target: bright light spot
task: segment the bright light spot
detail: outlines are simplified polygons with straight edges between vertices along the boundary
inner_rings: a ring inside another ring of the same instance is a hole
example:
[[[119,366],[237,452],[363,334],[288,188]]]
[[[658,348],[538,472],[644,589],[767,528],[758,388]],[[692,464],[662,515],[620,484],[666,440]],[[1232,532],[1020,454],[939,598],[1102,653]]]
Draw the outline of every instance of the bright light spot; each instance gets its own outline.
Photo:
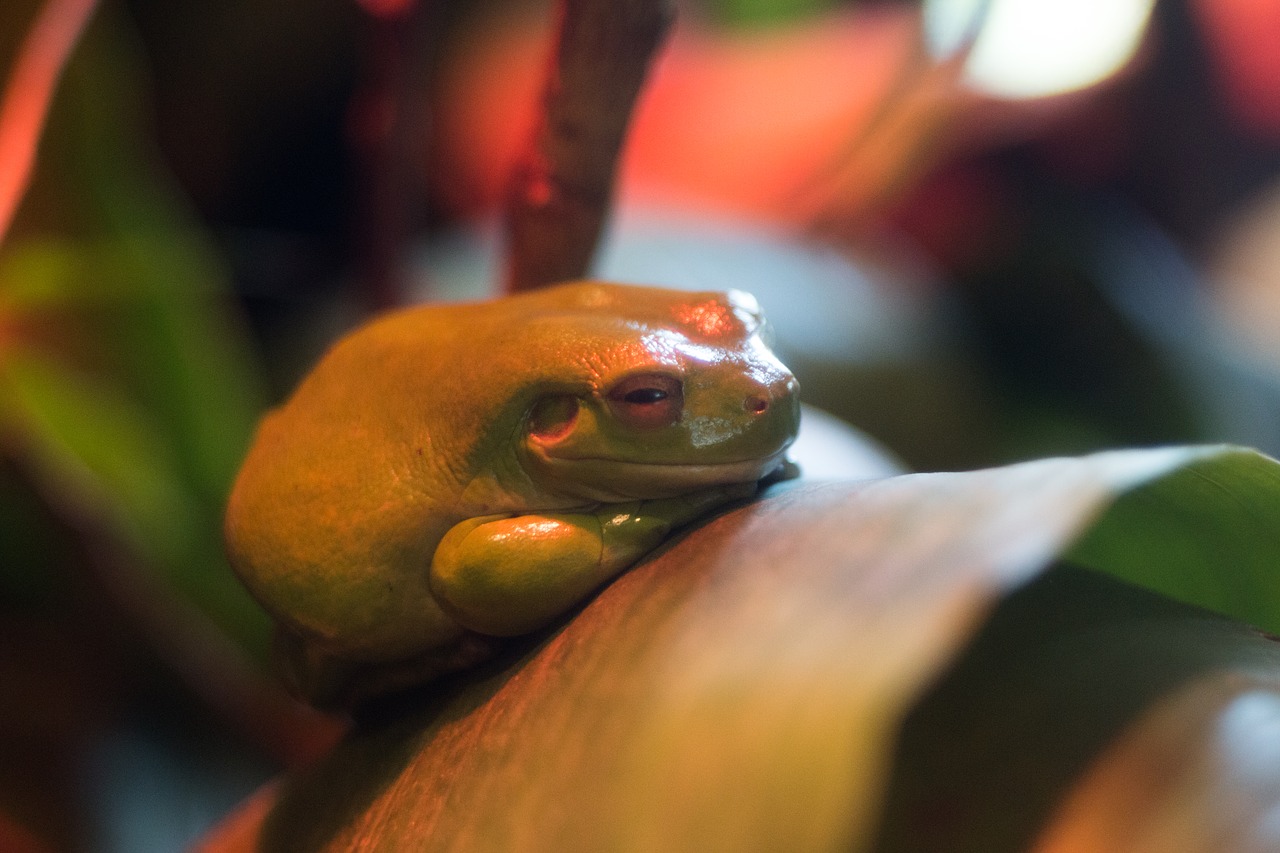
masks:
[[[995,96],[1010,98],[1034,98],[1081,89],[1113,75],[1133,57],[1149,20],[1155,0],[987,0],[990,6],[964,70],[968,84]],[[925,35],[933,54],[942,57],[952,54],[966,39],[984,0],[925,0]]]
[[[1274,788],[1280,773],[1280,697],[1271,691],[1257,690],[1240,695],[1224,710],[1218,721],[1218,733],[1221,749],[1220,756],[1234,779],[1245,779]]]

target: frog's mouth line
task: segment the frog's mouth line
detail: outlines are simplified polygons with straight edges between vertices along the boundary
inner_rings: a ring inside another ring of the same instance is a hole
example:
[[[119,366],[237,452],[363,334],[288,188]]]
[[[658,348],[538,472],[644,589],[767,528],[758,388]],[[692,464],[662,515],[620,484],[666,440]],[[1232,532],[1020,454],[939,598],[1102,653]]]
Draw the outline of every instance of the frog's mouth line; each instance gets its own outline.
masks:
[[[771,474],[785,463],[786,446],[769,455],[715,463],[674,463],[629,461],[606,457],[579,457],[549,453],[539,448],[543,463],[554,469],[578,469],[590,479],[605,482],[626,482],[647,481],[665,488],[679,489],[753,482]]]

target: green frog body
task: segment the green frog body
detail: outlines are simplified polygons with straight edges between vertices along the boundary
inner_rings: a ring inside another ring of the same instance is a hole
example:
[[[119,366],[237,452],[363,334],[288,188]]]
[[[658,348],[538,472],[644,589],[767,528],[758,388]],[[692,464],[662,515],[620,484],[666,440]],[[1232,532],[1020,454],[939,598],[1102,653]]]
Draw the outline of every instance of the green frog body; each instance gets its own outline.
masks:
[[[232,492],[225,521],[229,555],[237,574],[280,625],[280,644],[294,688],[317,702],[415,680],[486,655],[492,639],[535,631],[572,609],[597,587],[653,550],[674,529],[755,491],[758,481],[778,474],[799,425],[798,385],[765,343],[766,324],[753,298],[742,293],[693,293],[580,281],[489,302],[409,308],[376,319],[335,344],[284,404],[263,419]]]

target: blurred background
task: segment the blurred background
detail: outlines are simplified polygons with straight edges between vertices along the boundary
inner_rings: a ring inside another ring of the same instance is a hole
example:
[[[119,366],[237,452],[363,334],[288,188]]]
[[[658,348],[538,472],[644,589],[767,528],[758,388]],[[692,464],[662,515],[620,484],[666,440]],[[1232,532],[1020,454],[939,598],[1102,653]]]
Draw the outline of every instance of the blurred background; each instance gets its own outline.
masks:
[[[283,396],[331,338],[373,312],[402,303],[496,294],[501,263],[500,208],[508,165],[530,136],[554,18],[543,0],[280,0],[207,4],[101,1],[59,85],[30,188],[0,248],[0,850],[179,850],[271,775],[320,755],[342,727],[285,700],[264,666],[269,625],[223,564],[219,530],[221,505],[258,413]],[[1174,442],[1240,442],[1280,455],[1280,2],[1247,0],[688,0],[637,109],[619,180],[615,218],[597,265],[602,277],[696,289],[736,287],[756,293],[777,327],[778,349],[799,377],[807,400],[850,421],[916,470],[968,469],[1031,457]],[[8,75],[43,2],[9,0],[0,7],[0,55]]]

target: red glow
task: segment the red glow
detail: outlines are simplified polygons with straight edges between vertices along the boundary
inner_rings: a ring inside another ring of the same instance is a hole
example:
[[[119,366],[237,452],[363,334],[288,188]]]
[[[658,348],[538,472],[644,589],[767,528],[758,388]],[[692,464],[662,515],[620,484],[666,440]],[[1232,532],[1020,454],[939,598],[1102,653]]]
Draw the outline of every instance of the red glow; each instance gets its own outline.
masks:
[[[1192,4],[1204,27],[1212,56],[1230,104],[1239,119],[1256,129],[1280,136],[1280,49],[1280,5],[1272,0],[1196,0]]]
[[[387,19],[394,19],[406,17],[415,5],[415,0],[357,0],[358,4],[367,12],[376,17]]]
[[[633,119],[619,177],[618,197],[632,201],[693,203],[709,208],[793,222],[802,216],[795,197],[839,156],[895,84],[895,76],[916,43],[918,22],[914,14],[862,8],[851,14],[835,15],[785,29],[745,33],[712,32],[683,19],[649,78]],[[467,46],[444,65],[434,103],[435,152],[432,195],[464,215],[483,215],[496,209],[503,198],[510,166],[529,139],[550,42],[546,21],[514,21],[508,17],[459,41]]]

